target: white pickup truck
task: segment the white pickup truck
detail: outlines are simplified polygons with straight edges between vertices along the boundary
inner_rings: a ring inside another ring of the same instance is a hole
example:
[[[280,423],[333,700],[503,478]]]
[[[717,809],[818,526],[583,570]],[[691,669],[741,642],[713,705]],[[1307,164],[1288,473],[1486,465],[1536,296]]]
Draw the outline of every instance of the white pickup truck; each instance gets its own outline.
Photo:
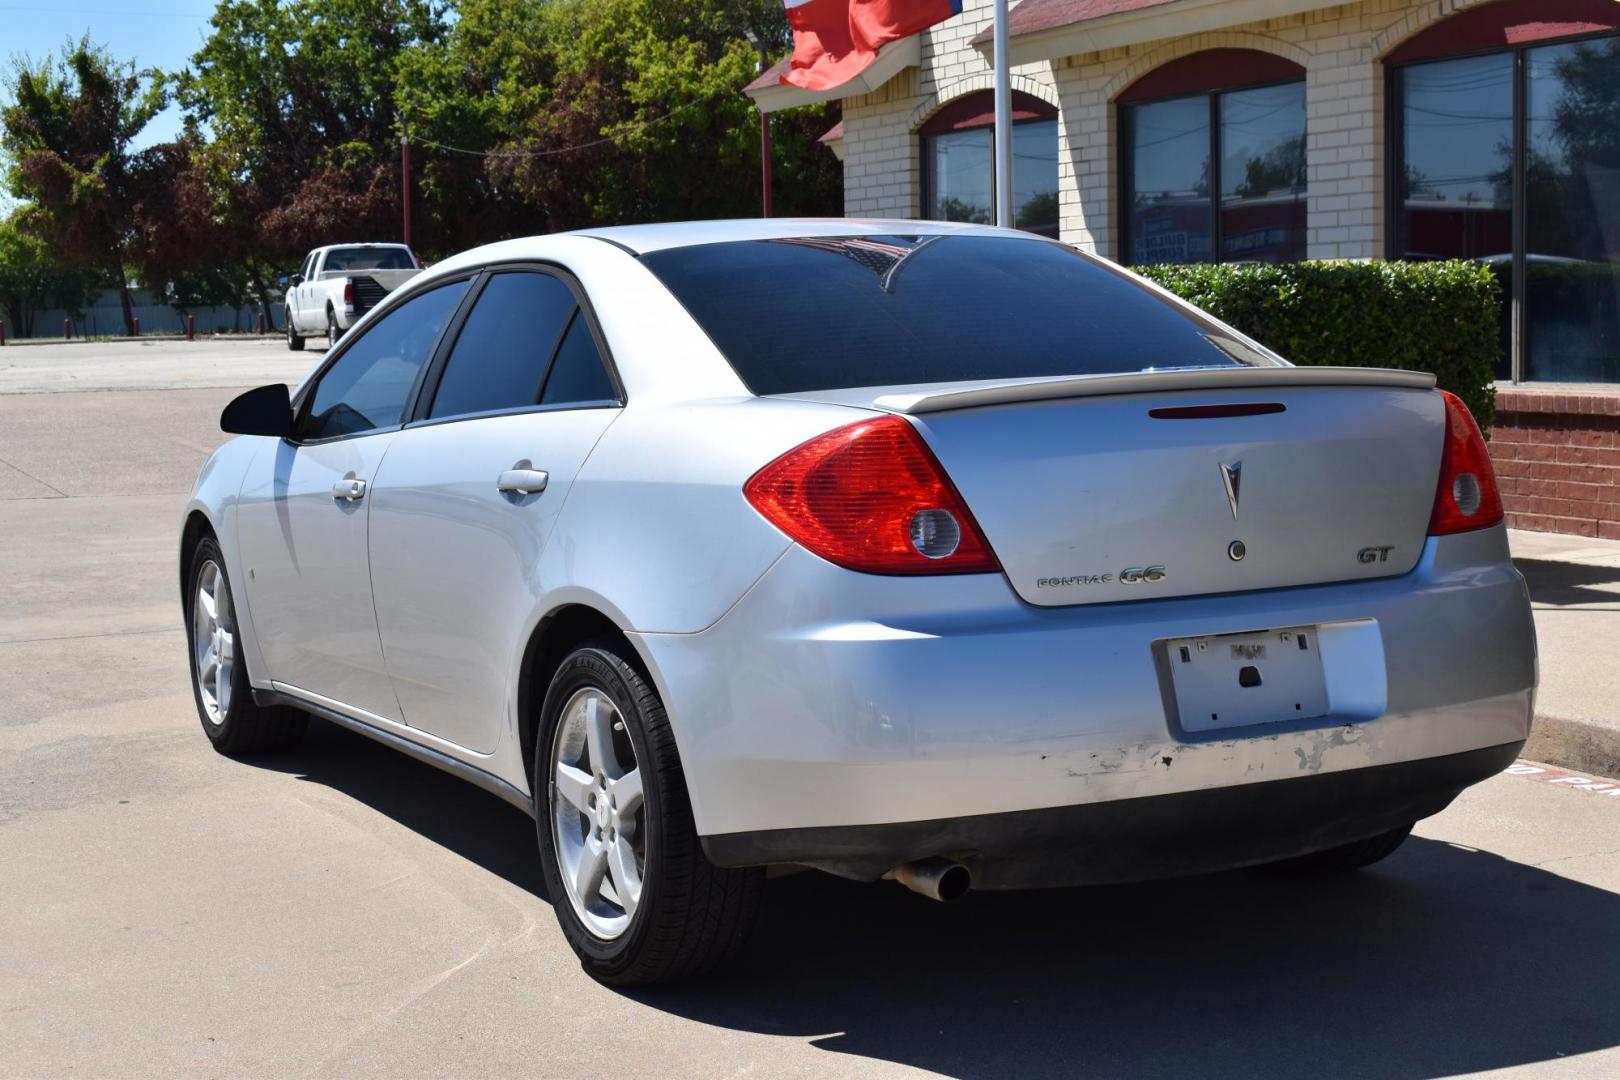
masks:
[[[302,351],[306,336],[324,334],[334,346],[344,332],[386,295],[422,270],[411,248],[401,244],[343,244],[320,247],[308,253],[299,272],[291,276],[287,281],[285,318],[288,348]]]

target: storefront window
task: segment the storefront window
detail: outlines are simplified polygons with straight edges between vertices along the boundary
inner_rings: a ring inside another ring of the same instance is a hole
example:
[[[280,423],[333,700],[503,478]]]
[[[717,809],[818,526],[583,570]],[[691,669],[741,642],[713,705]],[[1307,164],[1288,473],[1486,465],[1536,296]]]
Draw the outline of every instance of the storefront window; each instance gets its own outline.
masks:
[[[1532,380],[1620,382],[1620,37],[1603,40],[1552,45],[1527,50],[1525,57],[1526,158],[1524,168],[1526,226],[1525,307],[1527,317],[1523,378]]]
[[[1592,7],[1597,19],[1548,24],[1540,7],[1510,0],[1454,17],[1402,46],[1390,57],[1392,118],[1398,129],[1391,175],[1395,198],[1392,256],[1415,259],[1460,258],[1480,260],[1494,268],[1502,287],[1501,350],[1496,373],[1503,379],[1573,382],[1620,382],[1620,35],[1548,42],[1534,40],[1563,27],[1595,28],[1603,17],[1615,24],[1612,2]],[[1441,58],[1447,51],[1470,51],[1473,55]]]
[[[1238,50],[1217,50],[1182,59],[1142,79],[1120,98],[1124,145],[1126,253],[1132,263],[1235,261],[1293,262],[1305,256],[1306,194],[1305,145],[1306,116],[1303,72],[1296,65],[1267,54]],[[1269,85],[1228,87],[1233,71]],[[1175,93],[1196,86],[1202,93]]]
[[[986,91],[956,100],[921,129],[921,139],[925,218],[987,224],[994,222],[993,97]],[[1056,110],[1033,97],[1015,91],[1013,119],[1013,218],[1018,228],[1054,237],[1058,235],[1058,167]]]

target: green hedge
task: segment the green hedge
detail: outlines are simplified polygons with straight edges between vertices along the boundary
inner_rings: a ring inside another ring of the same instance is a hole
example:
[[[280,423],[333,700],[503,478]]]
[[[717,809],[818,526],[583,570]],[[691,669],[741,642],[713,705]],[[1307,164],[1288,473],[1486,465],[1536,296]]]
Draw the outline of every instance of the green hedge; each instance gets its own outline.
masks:
[[[1499,349],[1499,286],[1489,267],[1474,262],[1453,260],[1432,262],[1326,261],[1291,264],[1160,265],[1136,268],[1138,272],[1254,338],[1295,364],[1371,366],[1433,372],[1440,386],[1462,398],[1487,433],[1494,416],[1494,367]]]

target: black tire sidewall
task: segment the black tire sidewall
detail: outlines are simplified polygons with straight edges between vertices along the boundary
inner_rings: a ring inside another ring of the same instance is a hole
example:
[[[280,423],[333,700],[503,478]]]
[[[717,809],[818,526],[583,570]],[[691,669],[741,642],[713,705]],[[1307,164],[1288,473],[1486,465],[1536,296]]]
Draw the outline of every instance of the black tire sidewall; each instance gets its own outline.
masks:
[[[564,660],[546,693],[536,739],[531,790],[535,793],[537,831],[547,892],[566,937],[589,966],[609,974],[632,964],[651,925],[664,883],[665,794],[659,785],[663,775],[647,738],[641,704],[625,673],[631,670],[624,660],[605,647],[592,645],[577,650]],[[603,940],[591,932],[577,916],[562,878],[553,835],[551,777],[553,746],[563,707],[577,691],[591,686],[606,694],[618,710],[634,748],[643,783],[644,821],[647,832],[642,893],[628,930],[614,940]]]
[[[185,621],[188,662],[194,701],[200,722],[208,738],[216,744],[228,744],[236,731],[243,723],[244,700],[251,692],[239,652],[231,672],[231,704],[222,722],[218,726],[209,721],[201,693],[195,635],[195,605],[199,578],[204,565],[211,561],[218,567],[232,600],[233,614],[235,609],[235,589],[219,546],[213,538],[205,537],[196,546],[188,571],[185,604]],[[239,650],[241,638],[238,631],[236,637]]]

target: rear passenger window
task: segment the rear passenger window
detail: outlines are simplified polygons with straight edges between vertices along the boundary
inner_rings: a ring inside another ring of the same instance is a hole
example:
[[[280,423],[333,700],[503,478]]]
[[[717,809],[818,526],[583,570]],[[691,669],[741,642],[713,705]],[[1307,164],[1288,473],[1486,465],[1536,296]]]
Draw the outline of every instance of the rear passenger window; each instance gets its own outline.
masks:
[[[549,274],[514,272],[493,276],[478,298],[452,349],[428,416],[437,418],[532,406],[539,401],[547,364],[574,308],[575,301],[566,284]]]
[[[558,351],[542,397],[542,404],[578,404],[615,400],[618,396],[598,350],[587,319],[583,313],[577,310]]]

